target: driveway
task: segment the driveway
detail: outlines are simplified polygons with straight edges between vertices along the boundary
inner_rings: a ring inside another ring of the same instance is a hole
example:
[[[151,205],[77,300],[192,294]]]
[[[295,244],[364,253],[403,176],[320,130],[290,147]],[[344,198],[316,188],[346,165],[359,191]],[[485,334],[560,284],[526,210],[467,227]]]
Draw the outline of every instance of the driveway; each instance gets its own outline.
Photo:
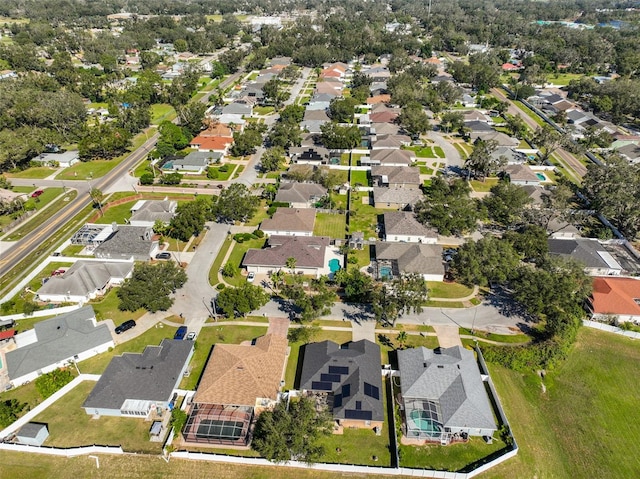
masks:
[[[440,132],[434,131],[429,131],[426,136],[442,149],[445,155],[446,161],[448,166],[463,167],[463,162],[459,152],[450,142],[443,138]]]

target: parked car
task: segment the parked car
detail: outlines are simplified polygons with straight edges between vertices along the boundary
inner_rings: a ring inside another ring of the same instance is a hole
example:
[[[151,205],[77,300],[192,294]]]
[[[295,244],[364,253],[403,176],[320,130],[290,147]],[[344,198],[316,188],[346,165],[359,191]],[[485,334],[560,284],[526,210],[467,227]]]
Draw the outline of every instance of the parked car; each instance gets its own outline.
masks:
[[[196,336],[196,333],[192,331],[191,333],[190,331],[186,337],[186,340],[190,340],[191,341],[195,340]]]
[[[174,339],[177,340],[183,340],[185,337],[187,333],[187,327],[185,326],[180,326],[176,332],[174,336]]]
[[[163,252],[156,254],[155,258],[159,260],[167,260],[171,259],[171,254],[168,252]]]
[[[31,196],[32,198],[36,198],[43,194],[45,192],[42,190],[37,190],[31,194]]]
[[[255,274],[254,272],[250,272],[247,277],[247,281],[249,282],[253,282],[255,279]]]
[[[115,328],[115,330],[116,334],[120,334],[136,326],[136,322],[132,319],[131,319],[124,322]]]

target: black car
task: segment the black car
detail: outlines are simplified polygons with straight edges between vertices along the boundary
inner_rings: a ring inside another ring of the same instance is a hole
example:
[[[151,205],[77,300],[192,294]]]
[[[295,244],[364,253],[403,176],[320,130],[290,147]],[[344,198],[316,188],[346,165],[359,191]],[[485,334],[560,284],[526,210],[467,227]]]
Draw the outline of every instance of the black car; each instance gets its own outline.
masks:
[[[117,334],[119,334],[128,330],[136,326],[136,322],[132,319],[131,319],[124,322],[115,328],[116,335]]]
[[[155,258],[159,260],[166,260],[171,259],[171,254],[168,252],[161,252],[156,255]]]

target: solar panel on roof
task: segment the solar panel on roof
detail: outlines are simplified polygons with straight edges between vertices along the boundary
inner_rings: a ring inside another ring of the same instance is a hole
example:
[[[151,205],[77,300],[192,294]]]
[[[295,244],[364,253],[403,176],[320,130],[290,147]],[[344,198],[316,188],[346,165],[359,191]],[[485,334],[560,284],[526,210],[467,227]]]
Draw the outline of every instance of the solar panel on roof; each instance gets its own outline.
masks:
[[[312,383],[312,389],[315,390],[322,390],[331,391],[332,389],[332,385],[330,382],[314,381]]]
[[[375,399],[379,399],[379,388],[370,384],[365,382],[364,385],[364,394]]]
[[[322,373],[320,377],[321,381],[336,382],[340,382],[341,378],[339,374],[330,374]]]
[[[372,419],[372,412],[370,411],[356,410],[345,410],[345,418],[347,419],[370,420]]]
[[[349,369],[348,367],[340,366],[329,366],[328,370],[330,374],[338,374],[345,375],[349,374]]]
[[[342,396],[347,397],[351,396],[350,395],[350,384],[344,384],[342,387]]]
[[[334,394],[334,399],[333,406],[334,408],[338,408],[342,406],[342,395],[338,394],[336,394],[335,396]]]
[[[356,408],[357,410],[361,410],[362,405],[361,401],[356,401]]]

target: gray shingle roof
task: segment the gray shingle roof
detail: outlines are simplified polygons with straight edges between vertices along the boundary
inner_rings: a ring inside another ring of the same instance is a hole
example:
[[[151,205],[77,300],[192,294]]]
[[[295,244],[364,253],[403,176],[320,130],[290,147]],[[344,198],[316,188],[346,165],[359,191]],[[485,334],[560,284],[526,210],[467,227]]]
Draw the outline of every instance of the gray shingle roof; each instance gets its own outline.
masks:
[[[412,151],[395,149],[382,149],[380,150],[372,150],[370,153],[371,160],[375,161],[379,161],[381,165],[390,164],[403,164],[409,167],[416,155]]]
[[[445,270],[442,260],[442,247],[437,245],[418,243],[377,242],[375,246],[376,256],[376,260],[388,260],[396,263],[397,268],[400,273],[405,273],[432,274],[444,275]]]
[[[106,258],[127,258],[133,256],[137,258],[149,257],[155,243],[149,239],[144,238],[151,238],[152,230],[148,227],[126,226],[119,225],[117,231],[114,231],[110,237],[97,247],[94,251],[95,257]]]
[[[331,341],[307,344],[304,350],[304,358],[300,382],[300,389],[332,392],[334,396],[333,417],[341,419],[356,419],[378,421],[384,421],[384,416],[380,356],[380,347],[375,343],[365,340],[348,343],[343,348]]]
[[[374,187],[373,190],[373,194],[374,202],[379,203],[384,203],[406,205],[412,205],[418,202],[423,196],[422,192],[418,189],[400,188]]]
[[[597,240],[584,238],[572,239],[550,239],[547,240],[550,254],[569,257],[582,263],[588,268],[617,268],[622,269],[620,265],[616,264],[609,264],[603,257],[611,256]]]
[[[185,157],[172,160],[173,166],[178,169],[188,167],[205,167],[216,160],[222,158],[223,154],[220,152],[207,152],[195,151],[190,153]]]
[[[386,176],[389,184],[404,184],[420,186],[421,184],[419,168],[412,167],[381,165],[377,165],[371,167],[371,177],[379,177]]]
[[[320,185],[313,183],[282,183],[275,197],[275,202],[294,203],[304,203],[316,198],[321,198],[327,194],[327,189]]]
[[[330,237],[281,236],[273,235],[267,241],[267,247],[263,249],[249,249],[246,254],[242,262],[243,267],[250,266],[285,267],[288,258],[292,257],[296,259],[296,267],[322,268],[324,265],[325,252],[330,243]]]
[[[30,438],[36,438],[43,428],[47,429],[47,424],[29,422],[21,427],[17,434],[15,434],[19,437]]]
[[[55,276],[50,278],[38,291],[38,295],[54,295],[67,294],[77,296],[83,296],[102,289],[114,278],[125,278],[133,269],[133,262],[107,262],[85,261],[77,261],[61,276]]]
[[[403,211],[395,211],[391,212],[387,212],[383,214],[385,233],[388,235],[401,235],[424,236],[437,238],[437,234],[435,230],[425,226],[416,219],[414,213]]]
[[[119,409],[127,399],[157,401],[166,401],[170,399],[173,389],[180,378],[180,374],[193,348],[193,341],[164,339],[159,346],[147,346],[143,353],[125,353],[121,356],[114,357],[96,385],[84,402],[83,407],[90,408]]]
[[[398,359],[403,399],[424,399],[438,402],[442,413],[442,422],[444,427],[461,427],[491,429],[496,429],[496,425],[491,407],[473,352],[460,346],[455,346],[447,349],[433,350],[422,347],[398,351]]]
[[[18,378],[65,359],[105,344],[113,340],[107,325],[103,323],[94,326],[95,313],[90,305],[79,309],[35,324],[34,328],[37,341],[6,353],[6,357],[9,376],[12,379]]]
[[[509,177],[512,182],[518,181],[535,182],[539,183],[541,181],[536,174],[528,165],[520,164],[514,165],[508,165],[504,167],[504,171]]]

